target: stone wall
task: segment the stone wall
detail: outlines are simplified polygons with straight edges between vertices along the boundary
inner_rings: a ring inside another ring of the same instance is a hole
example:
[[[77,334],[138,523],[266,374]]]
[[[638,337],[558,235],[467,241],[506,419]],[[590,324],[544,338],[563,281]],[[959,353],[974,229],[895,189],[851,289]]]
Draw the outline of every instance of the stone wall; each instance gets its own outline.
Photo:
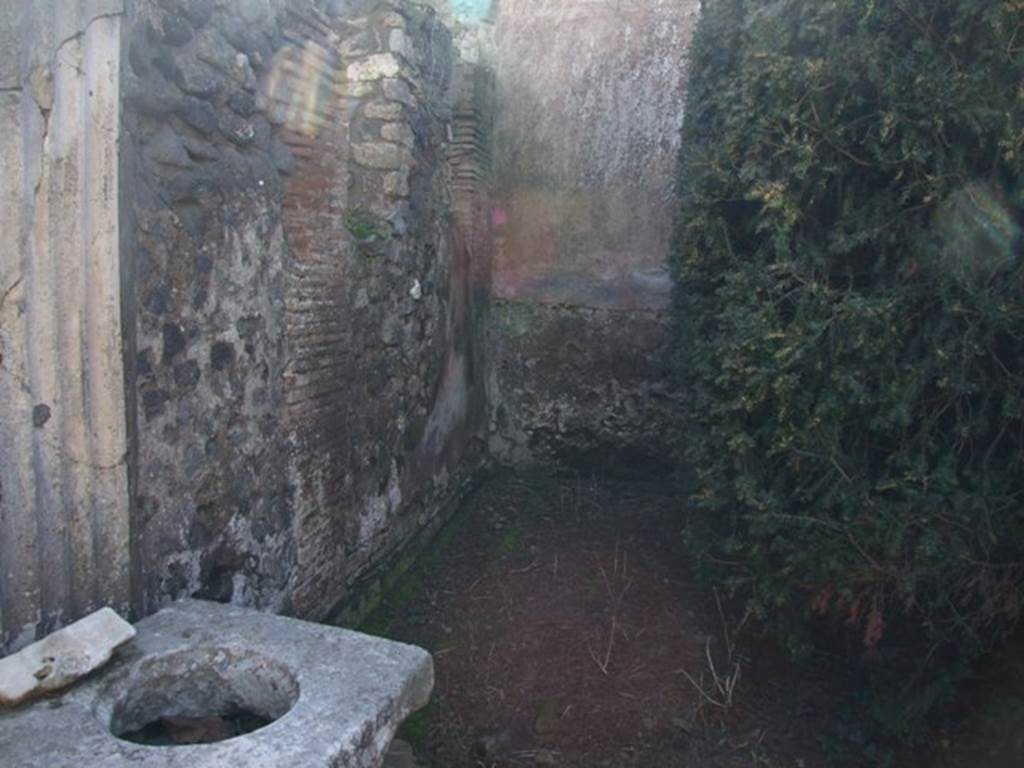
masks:
[[[303,284],[323,301],[335,296],[335,309],[300,333],[312,347],[308,369],[293,371],[311,395],[291,402],[292,441],[300,447],[294,467],[300,530],[295,605],[304,614],[320,615],[325,594],[340,602],[355,584],[423,528],[437,524],[439,512],[465,485],[465,475],[484,460],[478,437],[484,421],[483,380],[470,363],[473,326],[466,291],[470,265],[454,242],[448,144],[451,116],[448,95],[452,66],[450,33],[430,11],[402,5],[403,13],[382,11],[338,27],[346,65],[345,92],[351,158],[343,227],[348,242],[333,278],[308,278]],[[334,407],[334,430],[325,429],[325,408]],[[345,342],[321,321],[332,317]],[[294,296],[301,304],[309,294],[302,287]],[[333,361],[323,354],[333,344]],[[339,555],[348,565],[339,569]]]
[[[460,489],[479,456],[467,456],[483,418],[482,379],[467,366],[470,329],[464,290],[469,266],[453,249],[447,149],[451,36],[431,11],[399,3],[356,3],[362,10],[329,15],[307,2],[138,2],[131,24],[125,122],[131,142],[135,265],[132,293],[137,314],[132,376],[137,399],[136,554],[142,611],[188,593],[322,618],[346,597],[352,585],[433,519]]]
[[[453,46],[450,32],[431,8],[401,1],[323,2],[297,0],[88,0],[56,7],[6,0],[0,5],[2,157],[16,179],[4,186],[2,284],[0,443],[0,653],[104,604],[141,616],[189,594],[321,619],[333,614],[410,542],[435,529],[486,458],[482,435],[486,422],[481,320],[487,285],[473,264],[490,238],[454,211],[479,208],[480,185],[464,174],[475,151],[452,125]]]
[[[3,185],[2,228],[10,235],[0,256],[0,651],[15,647],[103,603],[143,615],[178,597],[193,595],[321,619],[365,601],[382,573],[426,540],[491,451],[507,461],[560,461],[605,471],[660,466],[671,445],[670,405],[662,371],[672,175],[682,108],[685,48],[697,0],[511,0],[437,5],[474,23],[447,28],[430,6],[399,0],[113,0],[28,3],[0,0],[0,154],[14,181]]]
[[[137,611],[148,614],[168,599],[195,594],[285,609],[294,554],[286,437],[281,422],[285,402],[284,373],[288,352],[284,308],[289,251],[282,222],[283,173],[293,161],[258,103],[260,83],[283,39],[276,21],[260,3],[241,3],[237,14],[213,2],[145,2],[132,4],[126,41],[123,162],[128,236],[125,251],[132,320],[128,334],[129,390],[133,396],[133,550]]]
[[[498,87],[496,223],[497,242],[493,281],[497,321],[491,331],[492,450],[506,461],[551,460],[564,444],[563,459],[575,461],[594,452],[580,445],[618,447],[631,456],[645,443],[642,453],[653,455],[669,450],[668,410],[648,393],[667,391],[664,365],[657,363],[664,354],[670,286],[667,258],[675,205],[674,180],[684,106],[688,43],[699,11],[699,0],[501,0],[496,25]],[[567,343],[584,349],[611,344],[605,350],[564,357]],[[618,360],[641,361],[635,370],[625,370]],[[566,438],[564,418],[572,420],[572,439]]]

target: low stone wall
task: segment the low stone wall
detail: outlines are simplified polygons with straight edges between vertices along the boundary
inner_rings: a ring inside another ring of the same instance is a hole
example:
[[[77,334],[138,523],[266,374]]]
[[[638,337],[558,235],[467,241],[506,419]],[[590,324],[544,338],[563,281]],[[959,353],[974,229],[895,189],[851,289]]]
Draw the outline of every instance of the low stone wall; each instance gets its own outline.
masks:
[[[540,303],[493,300],[488,335],[492,365],[489,391],[491,400],[490,447],[498,459],[511,464],[542,464],[604,474],[633,475],[673,472],[673,452],[678,440],[672,391],[669,387],[665,355],[670,333],[667,314],[660,311],[645,312],[553,306]]]

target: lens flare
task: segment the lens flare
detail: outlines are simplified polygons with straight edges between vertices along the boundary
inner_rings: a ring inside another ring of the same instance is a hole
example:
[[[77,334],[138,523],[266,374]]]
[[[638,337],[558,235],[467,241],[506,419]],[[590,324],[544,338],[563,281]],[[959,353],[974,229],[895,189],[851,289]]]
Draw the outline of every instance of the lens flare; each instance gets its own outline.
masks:
[[[304,44],[291,44],[284,47],[275,55],[264,88],[271,113],[276,120],[293,132],[309,137],[315,135],[328,124],[337,113],[343,98],[330,58],[332,54],[316,43],[308,42]]]
[[[939,209],[936,218],[937,231],[942,240],[941,267],[964,279],[984,279],[1009,266],[1019,257],[1024,234],[1016,217],[1012,198],[993,185],[974,181],[950,196]]]

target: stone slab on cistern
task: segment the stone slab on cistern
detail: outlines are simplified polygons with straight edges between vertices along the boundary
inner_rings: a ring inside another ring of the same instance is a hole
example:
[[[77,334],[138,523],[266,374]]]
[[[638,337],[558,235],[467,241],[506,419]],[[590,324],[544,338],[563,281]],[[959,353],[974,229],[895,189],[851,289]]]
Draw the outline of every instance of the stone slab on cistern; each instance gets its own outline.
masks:
[[[110,659],[115,649],[132,639],[136,633],[135,629],[110,608],[103,608],[12,655],[0,659],[0,706],[14,706],[48,692],[64,688],[102,666]]]

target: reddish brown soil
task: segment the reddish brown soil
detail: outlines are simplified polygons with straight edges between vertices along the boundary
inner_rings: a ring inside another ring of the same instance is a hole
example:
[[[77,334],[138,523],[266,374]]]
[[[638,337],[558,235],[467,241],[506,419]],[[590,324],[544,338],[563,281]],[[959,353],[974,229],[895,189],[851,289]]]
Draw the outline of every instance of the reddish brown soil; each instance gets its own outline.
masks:
[[[706,730],[720,712],[701,696],[683,671],[712,690],[706,652],[710,640],[713,657],[729,672],[718,612],[684,569],[680,491],[667,484],[593,482],[576,478],[504,475],[491,481],[471,501],[472,514],[422,577],[416,597],[393,612],[387,626],[377,627],[388,635],[429,648],[435,655],[437,681],[433,703],[417,736],[419,750],[429,765],[458,768],[546,764],[564,766],[677,766],[707,748]],[[749,754],[762,748],[768,734],[750,731],[737,739],[723,736],[719,751]]]
[[[725,768],[748,766],[812,768],[882,765],[855,748],[842,760],[821,744],[843,702],[857,684],[827,660],[797,667],[772,645],[749,629],[736,633],[736,615],[690,577],[682,549],[684,494],[670,484],[603,481],[505,473],[490,480],[468,502],[465,513],[438,545],[433,556],[403,583],[373,622],[375,631],[429,648],[435,656],[436,684],[432,705],[403,728],[423,763],[434,768],[499,768],[540,765],[586,768]],[[904,768],[924,766],[1024,765],[999,762],[992,745],[1021,757],[1018,735],[989,739],[977,722],[955,733],[937,733],[926,750],[907,751],[892,764]],[[707,655],[709,650],[720,680],[741,668],[730,707],[715,686]]]

